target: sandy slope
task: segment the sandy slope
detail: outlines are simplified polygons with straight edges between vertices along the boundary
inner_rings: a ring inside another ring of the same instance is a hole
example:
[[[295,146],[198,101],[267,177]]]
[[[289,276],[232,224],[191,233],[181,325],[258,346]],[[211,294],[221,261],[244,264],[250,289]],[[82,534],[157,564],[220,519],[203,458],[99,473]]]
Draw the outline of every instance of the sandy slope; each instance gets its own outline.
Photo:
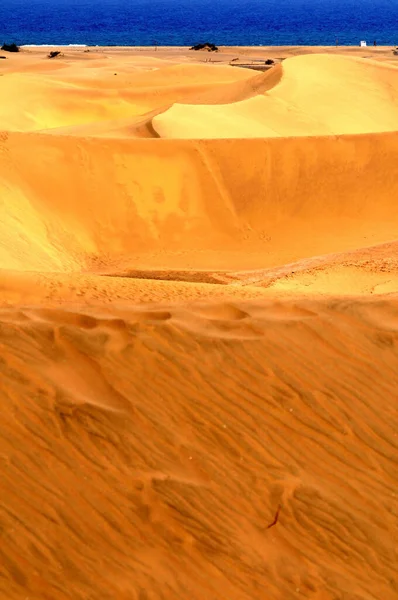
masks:
[[[395,239],[398,227],[396,203],[392,200],[398,193],[398,183],[391,166],[398,160],[398,135],[394,133],[327,138],[240,140],[129,140],[12,133],[5,135],[0,143],[0,185],[4,201],[0,226],[0,265],[7,269],[54,271],[107,271],[122,274],[125,270],[150,268],[245,269],[275,266],[309,256],[357,248]]]
[[[3,395],[0,442],[2,467],[2,532],[0,589],[4,598],[86,598],[258,598],[266,589],[267,598],[395,598],[397,480],[397,427],[396,398],[398,301],[304,301],[176,306],[156,305],[140,310],[110,308],[94,312],[38,308],[4,310],[1,314],[2,385]]]
[[[154,51],[111,49],[67,50],[63,58],[49,61],[42,50],[27,50],[0,62],[0,397],[0,599],[59,600],[249,599],[396,600],[398,466],[397,462],[398,272],[397,251],[398,75],[391,49],[348,49],[225,49],[213,56],[173,48]],[[231,65],[258,59],[277,58],[279,63],[265,74]]]

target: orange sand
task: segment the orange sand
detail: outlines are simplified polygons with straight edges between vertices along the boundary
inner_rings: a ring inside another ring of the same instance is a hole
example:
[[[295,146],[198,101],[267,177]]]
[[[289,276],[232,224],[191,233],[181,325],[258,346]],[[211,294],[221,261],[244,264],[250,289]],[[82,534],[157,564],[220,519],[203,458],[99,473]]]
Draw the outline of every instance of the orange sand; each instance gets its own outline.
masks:
[[[398,295],[398,178],[398,63],[390,49],[226,48],[216,55],[177,49],[67,49],[64,57],[48,60],[42,50],[27,49],[0,62],[0,462],[0,600],[147,600],[162,599],[258,600],[393,600],[397,599]],[[271,57],[278,63],[266,73],[232,66]]]

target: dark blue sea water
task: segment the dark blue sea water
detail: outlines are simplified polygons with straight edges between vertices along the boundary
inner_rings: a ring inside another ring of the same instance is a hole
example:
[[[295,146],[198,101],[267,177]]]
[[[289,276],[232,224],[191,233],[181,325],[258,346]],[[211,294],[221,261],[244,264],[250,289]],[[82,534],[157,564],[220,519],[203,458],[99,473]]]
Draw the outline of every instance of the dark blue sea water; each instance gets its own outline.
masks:
[[[357,45],[361,39],[372,44],[375,39],[379,45],[398,45],[398,0],[0,0],[0,41],[24,44],[148,45],[190,45],[207,41],[221,45],[334,45],[337,37],[340,44]]]

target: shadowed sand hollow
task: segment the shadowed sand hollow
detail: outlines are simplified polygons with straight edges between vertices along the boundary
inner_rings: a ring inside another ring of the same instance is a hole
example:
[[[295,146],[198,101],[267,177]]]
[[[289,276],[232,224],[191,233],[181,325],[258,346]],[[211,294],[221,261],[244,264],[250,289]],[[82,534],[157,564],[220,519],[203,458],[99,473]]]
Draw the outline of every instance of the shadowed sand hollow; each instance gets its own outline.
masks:
[[[228,48],[211,58],[182,49],[69,51],[49,62],[41,50],[27,49],[0,64],[0,293],[0,597],[12,600],[155,599],[392,600],[397,598],[398,295],[398,182],[398,73],[390,51],[375,48],[366,58],[354,50]],[[264,73],[234,65],[259,58],[275,57],[276,65]]]

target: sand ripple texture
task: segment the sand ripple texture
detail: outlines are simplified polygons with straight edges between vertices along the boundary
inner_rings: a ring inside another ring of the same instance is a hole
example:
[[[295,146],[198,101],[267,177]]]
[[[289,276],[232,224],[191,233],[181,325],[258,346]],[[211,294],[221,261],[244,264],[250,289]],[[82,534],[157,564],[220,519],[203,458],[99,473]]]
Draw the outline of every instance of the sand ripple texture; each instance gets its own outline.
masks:
[[[149,309],[75,312],[61,309],[3,310],[0,315],[2,403],[0,433],[2,500],[0,512],[2,527],[0,582],[2,597],[21,598],[23,589],[31,598],[237,598],[292,598],[359,599],[396,597],[397,531],[397,470],[398,302],[336,301],[328,307],[313,300],[232,304],[198,304],[182,307],[154,305]]]

